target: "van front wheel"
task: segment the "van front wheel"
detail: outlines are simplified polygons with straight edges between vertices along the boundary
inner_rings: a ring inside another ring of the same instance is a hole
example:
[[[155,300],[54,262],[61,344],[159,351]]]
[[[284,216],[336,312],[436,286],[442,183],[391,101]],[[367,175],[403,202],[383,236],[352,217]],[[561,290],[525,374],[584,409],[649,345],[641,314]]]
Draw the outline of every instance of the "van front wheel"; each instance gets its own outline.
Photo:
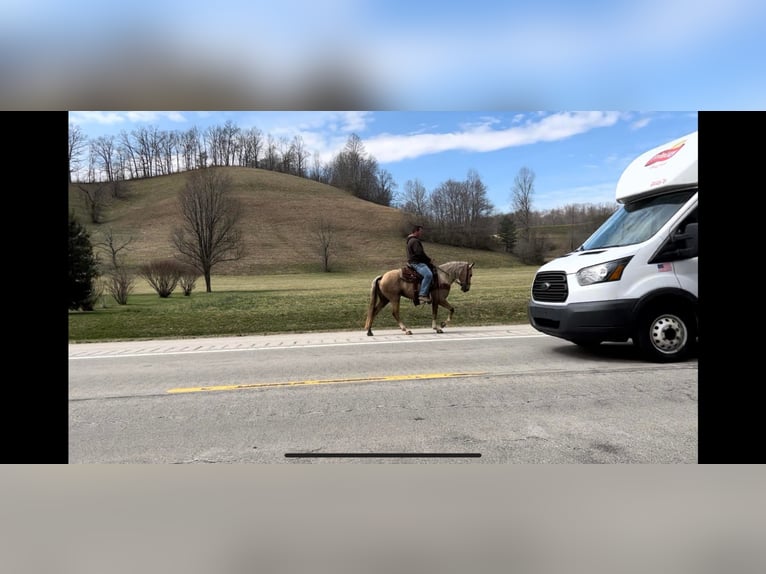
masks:
[[[654,362],[675,362],[685,360],[690,354],[696,342],[696,323],[693,314],[685,310],[679,309],[669,311],[658,308],[646,309],[638,323],[637,342],[642,353],[650,360]]]

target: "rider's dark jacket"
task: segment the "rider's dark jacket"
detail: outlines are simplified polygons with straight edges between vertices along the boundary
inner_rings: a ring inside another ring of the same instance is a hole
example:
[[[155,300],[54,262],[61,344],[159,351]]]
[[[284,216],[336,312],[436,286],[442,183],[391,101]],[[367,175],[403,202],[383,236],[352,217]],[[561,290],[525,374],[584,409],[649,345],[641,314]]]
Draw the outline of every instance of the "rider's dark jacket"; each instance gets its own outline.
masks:
[[[420,263],[431,264],[431,258],[426,254],[419,238],[411,234],[407,238],[406,250],[408,263]]]

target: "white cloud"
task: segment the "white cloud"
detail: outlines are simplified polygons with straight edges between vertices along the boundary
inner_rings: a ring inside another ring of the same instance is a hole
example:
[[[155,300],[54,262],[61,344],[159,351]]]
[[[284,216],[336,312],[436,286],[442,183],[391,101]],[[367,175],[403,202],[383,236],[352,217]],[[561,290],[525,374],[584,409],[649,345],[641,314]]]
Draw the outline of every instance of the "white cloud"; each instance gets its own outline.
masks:
[[[453,150],[460,150],[484,152],[541,142],[560,140],[596,128],[614,125],[621,117],[620,112],[566,112],[548,115],[537,121],[530,121],[521,126],[493,131],[489,123],[476,124],[459,132],[401,135],[386,134],[365,139],[365,147],[379,162],[384,163],[416,158],[424,155]]]
[[[123,123],[127,121],[126,117],[123,113],[117,112],[89,111],[85,111],[81,112],[77,111],[69,112],[69,120],[71,123],[84,125],[91,124],[111,125]]]
[[[633,122],[630,127],[635,130],[643,128],[647,126],[648,126],[651,121],[651,118],[647,117],[643,117]]]
[[[162,118],[175,122],[184,122],[188,120],[183,113],[174,111],[92,111],[73,111],[69,113],[69,119],[73,123],[85,125],[89,124],[112,125],[117,124],[146,123],[159,122]]]

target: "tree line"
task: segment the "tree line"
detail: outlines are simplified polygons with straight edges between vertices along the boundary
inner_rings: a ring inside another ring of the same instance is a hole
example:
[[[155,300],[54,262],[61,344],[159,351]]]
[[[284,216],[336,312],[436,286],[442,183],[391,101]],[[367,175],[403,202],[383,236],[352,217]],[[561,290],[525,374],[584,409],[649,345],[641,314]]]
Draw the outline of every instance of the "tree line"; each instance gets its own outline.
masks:
[[[311,155],[301,136],[297,135],[291,139],[265,134],[258,128],[243,129],[228,121],[222,126],[212,126],[203,131],[195,126],[185,131],[161,130],[156,127],[141,127],[128,131],[123,130],[117,135],[104,135],[90,140],[77,125],[70,123],[68,141],[69,163],[69,183],[107,183],[167,175],[211,167],[233,166],[265,169],[310,179],[347,190],[355,196],[381,205],[392,206],[395,199],[396,185],[390,172],[380,167],[374,157],[366,153],[361,139],[355,133],[350,136],[344,149],[328,162],[323,162],[317,153]]]

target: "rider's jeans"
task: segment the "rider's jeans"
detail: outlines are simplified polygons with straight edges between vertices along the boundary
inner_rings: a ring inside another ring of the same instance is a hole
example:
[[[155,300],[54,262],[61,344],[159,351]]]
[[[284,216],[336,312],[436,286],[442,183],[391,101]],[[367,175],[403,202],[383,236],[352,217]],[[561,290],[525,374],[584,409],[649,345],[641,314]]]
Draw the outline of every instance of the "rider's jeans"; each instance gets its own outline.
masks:
[[[430,291],[430,287],[432,282],[433,275],[429,266],[423,263],[410,263],[410,266],[416,269],[423,278],[421,283],[419,296],[424,297],[428,295]]]

